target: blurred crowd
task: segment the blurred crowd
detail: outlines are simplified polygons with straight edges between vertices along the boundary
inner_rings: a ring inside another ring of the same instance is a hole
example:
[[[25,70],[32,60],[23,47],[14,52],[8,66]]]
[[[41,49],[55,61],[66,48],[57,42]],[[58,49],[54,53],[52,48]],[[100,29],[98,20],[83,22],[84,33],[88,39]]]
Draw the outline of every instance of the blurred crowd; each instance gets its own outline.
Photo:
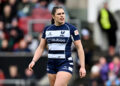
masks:
[[[33,71],[30,71],[26,68],[24,71],[24,75],[21,75],[19,71],[20,71],[20,70],[17,65],[10,65],[8,69],[8,74],[7,78],[6,76],[2,70],[0,70],[0,80],[11,79],[15,80],[16,79],[25,79],[26,81],[26,85],[29,86],[35,86],[35,83],[36,77]],[[14,84],[15,83],[6,85],[0,84],[0,86],[17,86]]]
[[[34,53],[36,49],[40,42],[41,35],[44,28],[47,24],[44,21],[45,20],[51,20],[51,12],[53,7],[56,6],[60,6],[64,8],[65,9],[66,17],[66,21],[69,21],[69,16],[66,9],[65,5],[65,0],[0,0],[0,53],[3,52],[23,52]],[[24,86],[35,86],[35,82],[36,76],[33,71],[29,71],[26,67],[26,69],[24,69],[24,74],[21,74],[20,70],[17,64],[15,65],[7,65],[8,69],[7,68],[8,72],[6,74],[6,70],[2,70],[1,66],[3,67],[4,65],[0,65],[0,80],[11,79],[23,79],[28,80],[24,83],[28,84]],[[30,26],[28,26],[30,21],[33,21]],[[43,20],[43,23],[41,22],[39,23],[40,20]],[[10,85],[6,85],[9,86],[14,86],[14,84]],[[37,34],[35,37],[33,33]],[[0,82],[0,86],[4,86],[1,84]],[[5,64],[9,64],[9,61],[8,63]],[[29,29],[32,28],[32,30]]]
[[[112,60],[109,62],[108,59],[105,58],[107,57],[101,56],[97,62],[93,65],[91,69],[90,80],[90,86],[105,86],[103,85],[108,86],[119,86],[120,84],[120,71],[119,73],[120,69],[120,58],[118,56],[114,56]]]
[[[49,20],[51,19],[51,11],[54,6],[61,6],[65,9],[66,9],[64,5],[65,1],[66,0],[0,0],[0,52],[5,52],[3,51],[12,52],[34,52],[38,45],[40,40],[41,34],[41,33],[46,25],[45,23],[32,23],[32,28],[31,33],[34,32],[40,33],[36,36],[38,37],[34,37],[33,34],[29,34],[29,21],[34,20],[40,20],[44,19]],[[69,20],[69,14],[68,16],[67,11],[65,11],[67,15],[66,21]]]
[[[119,40],[117,40],[116,30],[117,31],[119,29],[117,23],[118,25],[118,23],[115,17],[111,11],[109,10],[108,6],[108,2],[104,2],[103,5],[103,6],[99,11],[98,16],[98,20],[99,26],[103,34],[106,34],[108,42],[108,48],[107,52],[103,55],[100,55],[99,57],[93,65],[92,65],[90,73],[90,86],[119,86],[120,84],[120,57],[119,52],[120,51],[116,50],[116,46],[117,42],[119,42]]]
[[[80,84],[80,86],[82,85],[83,86],[119,86],[120,84],[120,57],[119,53],[116,53],[119,51],[114,50],[110,50],[112,49],[110,48],[109,47],[107,51],[102,51],[100,47],[96,45],[95,44],[92,37],[92,33],[89,28],[85,27],[87,28],[82,28],[81,33],[81,39],[83,46],[85,54],[85,59],[86,67],[88,75],[88,79],[87,77],[88,82],[87,83],[83,81],[84,82],[80,82],[85,84]],[[76,59],[76,73],[79,74],[80,63],[78,59],[78,56]],[[115,45],[114,48],[115,49]]]

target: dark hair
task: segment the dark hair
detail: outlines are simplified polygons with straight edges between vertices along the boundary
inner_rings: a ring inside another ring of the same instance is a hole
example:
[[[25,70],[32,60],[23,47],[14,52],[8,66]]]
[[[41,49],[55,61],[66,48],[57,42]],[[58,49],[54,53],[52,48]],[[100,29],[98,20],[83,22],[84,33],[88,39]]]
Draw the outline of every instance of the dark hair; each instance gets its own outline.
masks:
[[[54,15],[55,15],[57,9],[64,9],[61,7],[54,7],[52,10],[51,14]],[[51,24],[54,24],[54,19],[52,17]]]

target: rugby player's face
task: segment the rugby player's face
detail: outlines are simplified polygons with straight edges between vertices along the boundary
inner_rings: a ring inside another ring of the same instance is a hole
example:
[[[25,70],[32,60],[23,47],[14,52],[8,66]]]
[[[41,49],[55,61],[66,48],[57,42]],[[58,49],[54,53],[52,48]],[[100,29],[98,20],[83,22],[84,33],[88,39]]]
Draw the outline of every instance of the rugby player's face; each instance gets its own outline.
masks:
[[[62,24],[66,23],[65,22],[65,14],[63,9],[57,9],[55,15],[53,17],[55,21],[55,23]]]

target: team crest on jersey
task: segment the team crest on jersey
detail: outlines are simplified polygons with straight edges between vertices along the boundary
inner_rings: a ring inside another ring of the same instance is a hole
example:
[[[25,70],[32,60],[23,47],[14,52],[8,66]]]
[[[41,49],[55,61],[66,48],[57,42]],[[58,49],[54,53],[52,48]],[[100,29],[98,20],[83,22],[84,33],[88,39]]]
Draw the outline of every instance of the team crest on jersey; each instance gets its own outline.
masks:
[[[60,36],[64,37],[65,31],[64,32],[62,29],[61,34]]]
[[[66,31],[61,31],[61,34],[64,34],[65,32]]]
[[[75,35],[79,35],[79,34],[78,30],[75,30],[74,33]]]

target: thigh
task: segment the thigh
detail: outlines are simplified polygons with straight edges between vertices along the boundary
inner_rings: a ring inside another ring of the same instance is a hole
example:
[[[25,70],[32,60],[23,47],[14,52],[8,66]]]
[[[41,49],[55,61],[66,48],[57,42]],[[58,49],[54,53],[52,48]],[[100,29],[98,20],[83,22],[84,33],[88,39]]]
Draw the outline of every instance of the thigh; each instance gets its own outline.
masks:
[[[50,81],[50,86],[54,86],[56,78],[56,74],[52,74],[48,73],[49,83]]]
[[[56,78],[55,85],[53,86],[67,86],[68,83],[72,76],[72,74],[68,72],[63,71],[59,71],[56,76]]]

